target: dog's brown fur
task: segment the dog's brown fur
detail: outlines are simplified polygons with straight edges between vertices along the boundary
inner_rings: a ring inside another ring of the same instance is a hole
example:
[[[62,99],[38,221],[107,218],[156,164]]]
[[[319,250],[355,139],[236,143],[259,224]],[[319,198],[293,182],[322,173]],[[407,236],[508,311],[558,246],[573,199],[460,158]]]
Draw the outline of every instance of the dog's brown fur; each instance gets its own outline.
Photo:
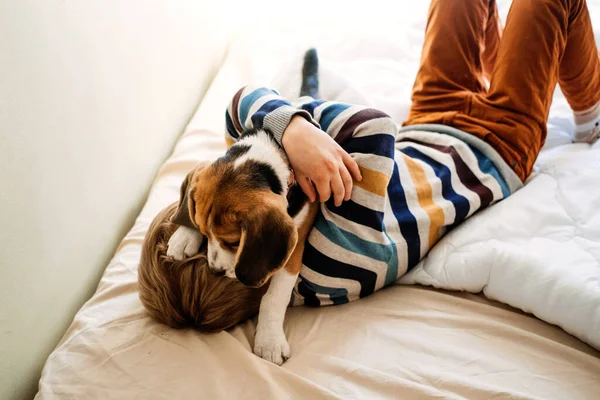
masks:
[[[276,270],[283,266],[291,255],[298,241],[298,235],[293,219],[288,215],[285,195],[277,194],[266,188],[255,188],[251,186],[254,179],[249,171],[250,163],[240,168],[233,168],[234,160],[223,159],[210,164],[204,163],[199,165],[187,175],[181,186],[179,207],[173,218],[174,223],[200,230],[209,240],[214,239],[222,246],[237,253],[235,262],[238,279],[247,286],[256,287],[264,285]],[[213,225],[209,228],[207,224],[209,220]]]
[[[162,211],[156,216],[151,225],[144,241],[138,275],[140,298],[144,306],[155,319],[174,328],[193,327],[204,332],[216,332],[230,328],[258,313],[261,299],[268,287],[268,284],[258,288],[248,288],[237,280],[214,276],[209,273],[206,257],[206,247],[202,247],[199,254],[181,261],[174,260],[166,255],[168,240],[178,227],[171,219],[177,208],[177,204],[173,204]]]

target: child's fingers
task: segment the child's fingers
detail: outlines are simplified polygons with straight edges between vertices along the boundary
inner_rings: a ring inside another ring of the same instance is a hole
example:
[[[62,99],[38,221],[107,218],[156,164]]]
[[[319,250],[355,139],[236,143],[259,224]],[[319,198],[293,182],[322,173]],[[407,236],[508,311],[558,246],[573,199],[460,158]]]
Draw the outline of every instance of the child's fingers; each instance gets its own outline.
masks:
[[[331,193],[330,180],[328,179],[321,179],[320,181],[314,182],[316,186],[317,191],[319,195],[319,199],[322,203],[327,201],[331,197]]]
[[[303,176],[297,176],[297,181],[303,191],[308,198],[311,203],[313,203],[316,199],[316,194],[315,189],[312,183],[307,177]]]
[[[345,166],[347,167],[351,174],[357,181],[361,181],[362,177],[359,166],[356,162],[349,154],[344,151],[343,150],[342,157]]]
[[[345,195],[344,200],[346,201],[350,199],[352,191],[353,183],[352,177],[351,176],[349,172],[345,166],[341,166],[340,169],[340,173],[342,180],[344,184],[345,191]]]
[[[333,193],[335,206],[340,207],[345,197],[345,188],[344,183],[340,174],[333,174],[331,181],[331,188]]]

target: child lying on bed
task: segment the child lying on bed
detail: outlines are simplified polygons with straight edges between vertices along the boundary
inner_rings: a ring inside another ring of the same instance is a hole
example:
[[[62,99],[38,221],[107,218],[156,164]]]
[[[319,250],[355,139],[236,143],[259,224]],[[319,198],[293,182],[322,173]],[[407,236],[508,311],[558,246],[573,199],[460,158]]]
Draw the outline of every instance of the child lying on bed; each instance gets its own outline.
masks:
[[[303,97],[293,105],[272,90],[244,88],[235,95],[227,113],[227,137],[235,142],[246,129],[262,127],[270,130],[286,152],[298,182],[311,200],[323,202],[303,255],[303,268],[294,291],[293,304],[323,305],[344,303],[367,295],[393,282],[422,259],[441,236],[477,211],[506,197],[522,186],[529,175],[546,137],[546,124],[554,88],[558,81],[575,115],[576,130],[574,141],[593,143],[600,135],[600,61],[585,0],[514,0],[503,33],[494,0],[433,0],[430,8],[421,62],[412,94],[412,108],[403,128],[398,131],[387,115],[375,109]]]
[[[235,95],[228,109],[226,121],[229,139],[236,141],[245,129],[265,127],[270,130],[286,152],[298,182],[312,201],[317,192],[322,203],[303,255],[303,266],[293,294],[294,304],[324,305],[344,303],[367,295],[395,281],[418,263],[441,236],[477,211],[506,197],[521,187],[529,175],[546,138],[546,123],[557,80],[575,113],[576,131],[574,141],[591,143],[600,136],[600,61],[585,0],[514,0],[503,33],[494,0],[432,0],[421,61],[412,96],[412,106],[408,119],[399,131],[384,112],[360,106],[303,98],[293,104],[268,89],[244,88]]]

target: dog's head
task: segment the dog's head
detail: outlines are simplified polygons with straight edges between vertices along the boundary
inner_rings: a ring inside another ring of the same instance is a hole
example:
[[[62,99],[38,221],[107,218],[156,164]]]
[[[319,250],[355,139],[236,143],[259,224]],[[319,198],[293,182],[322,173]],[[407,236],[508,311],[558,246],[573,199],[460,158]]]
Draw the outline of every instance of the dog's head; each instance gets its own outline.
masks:
[[[173,204],[162,211],[154,218],[144,239],[138,273],[139,291],[140,300],[151,315],[158,320],[174,328],[182,328],[190,326],[205,332],[220,332],[250,318],[258,312],[262,297],[269,285],[258,288],[248,288],[236,280],[210,274],[208,270],[205,247],[201,248],[199,253],[183,260],[176,260],[166,255],[169,239],[178,227],[169,221],[176,210],[177,204]]]
[[[208,261],[211,272],[237,279],[246,286],[255,287],[263,285],[273,273],[285,265],[296,244],[298,235],[293,219],[287,214],[287,185],[290,174],[289,167],[282,152],[267,132],[261,130],[243,135],[244,139],[231,147],[225,156],[211,164],[200,165],[188,174],[182,185],[179,206],[172,222],[199,229],[208,239]]]

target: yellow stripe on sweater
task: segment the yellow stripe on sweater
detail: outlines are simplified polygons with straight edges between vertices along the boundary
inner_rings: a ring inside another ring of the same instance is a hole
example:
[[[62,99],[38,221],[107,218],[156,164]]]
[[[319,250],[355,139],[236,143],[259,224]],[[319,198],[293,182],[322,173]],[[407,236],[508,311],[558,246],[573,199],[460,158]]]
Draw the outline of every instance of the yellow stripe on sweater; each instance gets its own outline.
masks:
[[[417,193],[419,204],[428,215],[430,220],[429,235],[429,247],[432,247],[436,243],[439,238],[440,228],[443,226],[445,218],[443,210],[440,206],[435,203],[432,197],[432,189],[427,177],[423,168],[418,162],[404,154],[402,155],[410,174]]]
[[[381,172],[361,167],[359,167],[362,177],[362,181],[354,181],[354,185],[372,193],[378,196],[383,197],[386,195],[388,183],[390,178],[389,176]]]
[[[226,135],[225,138],[225,140],[227,148],[228,149],[234,144],[237,142],[230,137]]]

